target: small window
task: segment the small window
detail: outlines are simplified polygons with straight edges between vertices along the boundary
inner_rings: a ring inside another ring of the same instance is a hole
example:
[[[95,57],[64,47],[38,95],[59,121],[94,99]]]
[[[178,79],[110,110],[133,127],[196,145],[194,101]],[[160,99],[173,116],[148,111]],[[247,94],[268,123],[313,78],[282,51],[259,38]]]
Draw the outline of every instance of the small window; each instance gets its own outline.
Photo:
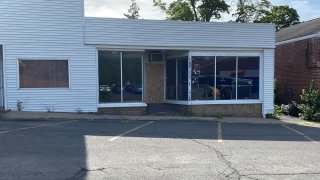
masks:
[[[19,60],[19,74],[20,88],[69,88],[68,60]]]

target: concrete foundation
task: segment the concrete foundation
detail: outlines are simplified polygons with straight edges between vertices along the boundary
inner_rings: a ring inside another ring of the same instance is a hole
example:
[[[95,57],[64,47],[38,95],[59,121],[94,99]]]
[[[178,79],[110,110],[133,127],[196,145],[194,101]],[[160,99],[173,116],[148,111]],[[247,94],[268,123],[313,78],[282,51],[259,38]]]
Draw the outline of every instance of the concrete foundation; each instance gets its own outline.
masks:
[[[202,116],[206,117],[210,116],[213,117],[218,116],[239,117],[262,117],[262,104],[218,104],[216,105],[194,105],[190,106],[184,105],[172,105],[176,108],[184,112],[185,115],[196,116]]]
[[[146,113],[146,107],[121,107],[119,108],[99,108],[98,113],[112,115],[126,115],[130,116],[130,115],[134,116],[145,115]]]
[[[164,111],[163,108],[159,108],[159,113],[155,113],[158,116],[165,116],[172,115],[172,112],[180,112],[176,114],[188,116],[211,117],[225,116],[230,117],[253,117],[258,118],[262,117],[262,104],[227,104],[205,105],[193,105],[189,106],[185,105],[168,104]],[[128,107],[124,108],[123,107],[119,108],[100,108],[98,113],[113,115],[124,115],[131,116],[146,115],[147,107],[131,107],[133,108]],[[170,112],[165,113],[170,107]],[[158,109],[153,109],[154,114]],[[165,112],[161,114],[160,112]]]

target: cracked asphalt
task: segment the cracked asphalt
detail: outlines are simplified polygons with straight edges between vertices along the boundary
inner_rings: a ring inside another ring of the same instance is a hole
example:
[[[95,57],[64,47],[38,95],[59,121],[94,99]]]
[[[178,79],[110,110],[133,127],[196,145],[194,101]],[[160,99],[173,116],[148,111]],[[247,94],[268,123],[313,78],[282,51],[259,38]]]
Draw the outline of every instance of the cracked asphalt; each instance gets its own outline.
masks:
[[[36,121],[2,120],[0,124],[0,179],[9,180],[22,179],[27,180],[48,179],[74,180],[82,179],[193,179],[286,179],[320,179],[320,128],[293,125],[265,124],[222,123],[220,130],[217,122],[201,121],[135,121],[113,120],[70,121],[64,120]]]

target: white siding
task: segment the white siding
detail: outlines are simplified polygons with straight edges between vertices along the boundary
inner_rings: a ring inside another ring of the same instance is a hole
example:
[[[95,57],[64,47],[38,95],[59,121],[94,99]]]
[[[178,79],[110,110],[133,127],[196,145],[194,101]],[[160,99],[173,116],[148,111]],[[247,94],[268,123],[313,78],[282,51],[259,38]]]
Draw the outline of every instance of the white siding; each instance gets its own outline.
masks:
[[[24,111],[47,111],[48,108],[55,111],[66,112],[74,112],[77,108],[81,108],[85,112],[93,112],[97,110],[97,81],[96,52],[94,47],[84,46],[83,37],[83,0],[33,0],[29,1],[23,0],[1,0],[0,3],[0,44],[5,44],[5,64],[6,72],[5,76],[6,80],[6,109],[16,110],[17,101],[23,101]],[[27,90],[19,89],[17,58],[22,58],[26,59],[30,58],[51,59],[68,59],[70,63],[69,67],[70,75],[70,89],[32,89]]]
[[[182,22],[144,20],[128,20],[114,19],[86,18],[85,27],[85,32],[83,32],[83,0],[4,0],[0,0],[0,44],[4,44],[5,95],[5,109],[17,110],[17,101],[23,101],[24,111],[43,111],[52,110],[58,112],[75,112],[78,108],[85,112],[93,112],[97,111],[98,96],[96,50],[95,45],[115,47],[183,48],[187,49],[198,48],[208,49],[215,48],[242,50],[260,50],[265,49],[263,63],[264,68],[263,75],[263,108],[264,114],[273,111],[273,91],[275,32],[274,25],[266,24],[213,23]],[[69,59],[70,89],[19,89],[19,81],[18,58],[25,59]]]
[[[103,45],[116,45],[133,46],[156,47],[185,47],[188,49],[195,47],[235,48],[275,48],[275,27],[271,24],[256,24],[250,23],[246,24],[238,23],[221,23],[189,22],[170,21],[148,20],[108,19],[104,18],[85,18],[85,38],[86,44]]]
[[[263,114],[272,113],[274,110],[274,58],[275,54],[274,53],[274,49],[265,49],[264,52],[263,64],[264,66],[264,72],[263,77],[264,81],[263,95],[264,93],[263,100]]]

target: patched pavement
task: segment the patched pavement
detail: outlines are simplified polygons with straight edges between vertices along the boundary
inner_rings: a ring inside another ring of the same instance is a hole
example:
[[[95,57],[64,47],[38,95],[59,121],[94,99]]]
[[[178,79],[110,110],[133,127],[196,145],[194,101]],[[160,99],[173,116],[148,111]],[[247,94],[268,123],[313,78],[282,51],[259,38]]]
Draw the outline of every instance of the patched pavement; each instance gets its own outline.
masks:
[[[320,128],[290,124],[227,123],[216,121],[158,121],[100,120],[81,121],[77,120],[40,120],[34,121],[30,120],[26,121],[12,120],[8,121],[0,121],[0,179],[96,179],[320,179]]]

